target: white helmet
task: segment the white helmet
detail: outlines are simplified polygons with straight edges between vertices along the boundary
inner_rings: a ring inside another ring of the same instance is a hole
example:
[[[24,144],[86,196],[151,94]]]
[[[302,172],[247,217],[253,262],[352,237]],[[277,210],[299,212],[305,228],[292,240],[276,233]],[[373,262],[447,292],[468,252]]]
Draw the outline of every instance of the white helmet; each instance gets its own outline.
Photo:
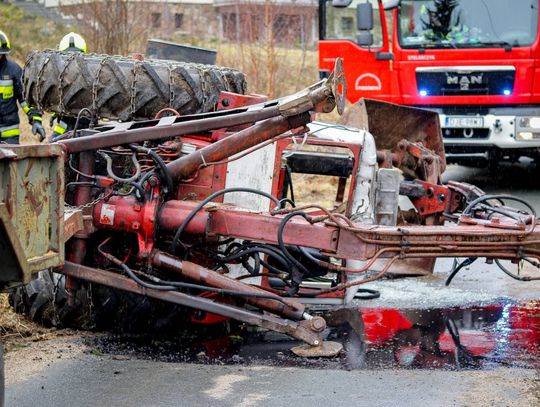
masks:
[[[8,36],[2,31],[0,31],[0,54],[9,54],[11,51],[11,45]]]
[[[58,47],[58,51],[75,51],[87,53],[87,47],[86,42],[82,36],[73,32],[70,32],[63,37]]]

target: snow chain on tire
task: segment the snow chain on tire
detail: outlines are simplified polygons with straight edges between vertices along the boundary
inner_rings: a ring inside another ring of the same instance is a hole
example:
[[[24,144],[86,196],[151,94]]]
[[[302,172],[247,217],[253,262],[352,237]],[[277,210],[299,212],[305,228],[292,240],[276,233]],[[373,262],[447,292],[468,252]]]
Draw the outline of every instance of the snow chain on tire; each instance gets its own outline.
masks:
[[[28,103],[43,111],[54,112],[62,116],[75,116],[84,108],[90,109],[96,119],[104,119],[127,121],[153,118],[162,109],[168,107],[175,109],[182,115],[193,114],[212,111],[217,103],[221,90],[245,95],[247,86],[244,74],[238,71],[223,67],[162,60],[146,60],[140,61],[124,57],[45,50],[30,52],[23,70],[24,97]]]
[[[28,284],[14,289],[9,295],[9,302],[17,313],[25,315],[33,321],[48,327],[71,328],[89,330],[112,330],[118,332],[177,332],[189,319],[189,314],[182,307],[172,304],[97,284],[83,283],[76,293],[75,302],[72,306],[68,304],[65,283],[65,276],[53,272],[49,270],[43,270]]]

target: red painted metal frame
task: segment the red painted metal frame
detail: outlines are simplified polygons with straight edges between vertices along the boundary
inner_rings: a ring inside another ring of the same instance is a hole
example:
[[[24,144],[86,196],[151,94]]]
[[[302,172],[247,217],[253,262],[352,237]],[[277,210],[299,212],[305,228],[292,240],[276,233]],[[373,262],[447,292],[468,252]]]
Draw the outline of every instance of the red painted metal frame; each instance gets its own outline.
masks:
[[[354,159],[354,163],[350,180],[350,186],[347,192],[347,200],[348,204],[346,210],[346,214],[350,215],[352,203],[352,196],[354,192],[354,186],[356,182],[356,177],[362,149],[362,145],[360,143],[352,143],[337,141],[326,139],[321,139],[310,136],[306,138],[304,146],[313,146],[333,148],[342,148],[350,151]],[[274,180],[272,190],[273,195],[282,198],[281,194],[283,183],[282,162],[281,158],[286,150],[294,149],[294,145],[290,139],[285,139],[277,142],[276,149],[276,157],[274,169]],[[295,138],[302,139],[303,135],[299,135]],[[335,192],[338,192],[337,187]]]
[[[230,92],[222,91],[219,96],[218,102],[215,110],[225,110],[248,106],[265,102],[268,100],[268,97],[264,95],[254,94],[242,95]]]
[[[227,164],[221,164],[217,165],[214,165],[200,169],[190,182],[185,182],[178,184],[176,196],[178,200],[201,200],[212,193],[222,189],[225,187],[227,168]],[[205,141],[189,137],[182,137],[181,141],[195,146],[197,150],[206,147],[211,144],[209,141]],[[219,197],[216,202],[222,202],[223,197]],[[228,135],[231,133],[219,132],[224,136]]]
[[[504,257],[518,256],[518,252],[524,252],[524,247],[529,247],[528,253],[533,257],[537,257],[540,247],[540,231],[526,232],[522,230],[488,228],[482,225],[432,226],[423,225],[394,227],[356,224],[354,231],[324,223],[311,224],[302,219],[290,219],[284,232],[284,240],[286,244],[312,247],[337,258],[367,260],[376,256],[391,257],[397,254],[406,257],[455,257],[476,251],[476,257],[484,257],[504,252]],[[247,211],[230,205],[217,204],[200,211],[186,229],[187,233],[209,237],[224,236],[276,244],[278,228],[283,216]],[[96,205],[94,212],[94,223],[97,228],[121,231],[133,231],[133,225],[141,221],[140,211],[133,210],[133,198],[113,197],[107,204],[114,207],[116,221],[111,225],[105,225],[100,222],[100,209],[104,204]],[[198,202],[176,201],[168,201],[160,209],[157,219],[157,225],[163,232],[174,232],[194,208]]]
[[[418,211],[420,216],[424,216],[438,214],[445,212],[449,204],[450,194],[448,188],[444,186],[417,180],[416,183],[424,186],[425,194],[423,197],[415,199],[411,199],[411,201]]]

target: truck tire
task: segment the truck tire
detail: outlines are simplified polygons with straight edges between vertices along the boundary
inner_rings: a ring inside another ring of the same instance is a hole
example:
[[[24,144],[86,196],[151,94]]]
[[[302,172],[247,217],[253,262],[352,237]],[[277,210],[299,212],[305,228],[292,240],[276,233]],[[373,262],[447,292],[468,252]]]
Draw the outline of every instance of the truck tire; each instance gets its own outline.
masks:
[[[225,67],[159,60],[136,60],[124,57],[47,50],[30,52],[23,70],[23,83],[25,100],[31,105],[43,111],[54,112],[62,116],[76,117],[82,108],[88,108],[96,119],[105,119],[125,121],[151,119],[163,108],[169,107],[184,115],[208,112],[214,109],[221,91],[245,94],[247,86],[244,73]]]

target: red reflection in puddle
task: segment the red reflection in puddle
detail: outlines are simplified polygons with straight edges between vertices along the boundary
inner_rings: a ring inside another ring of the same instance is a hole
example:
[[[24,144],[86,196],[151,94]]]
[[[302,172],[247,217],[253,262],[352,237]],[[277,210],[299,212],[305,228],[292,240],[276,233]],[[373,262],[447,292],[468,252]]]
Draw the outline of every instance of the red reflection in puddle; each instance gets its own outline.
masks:
[[[360,308],[365,327],[365,336],[370,350],[389,350],[393,352],[395,362],[400,366],[434,368],[453,365],[464,366],[477,366],[483,360],[513,364],[539,365],[540,345],[540,301],[531,301],[521,305],[506,304],[481,307],[419,310],[374,309]]]

